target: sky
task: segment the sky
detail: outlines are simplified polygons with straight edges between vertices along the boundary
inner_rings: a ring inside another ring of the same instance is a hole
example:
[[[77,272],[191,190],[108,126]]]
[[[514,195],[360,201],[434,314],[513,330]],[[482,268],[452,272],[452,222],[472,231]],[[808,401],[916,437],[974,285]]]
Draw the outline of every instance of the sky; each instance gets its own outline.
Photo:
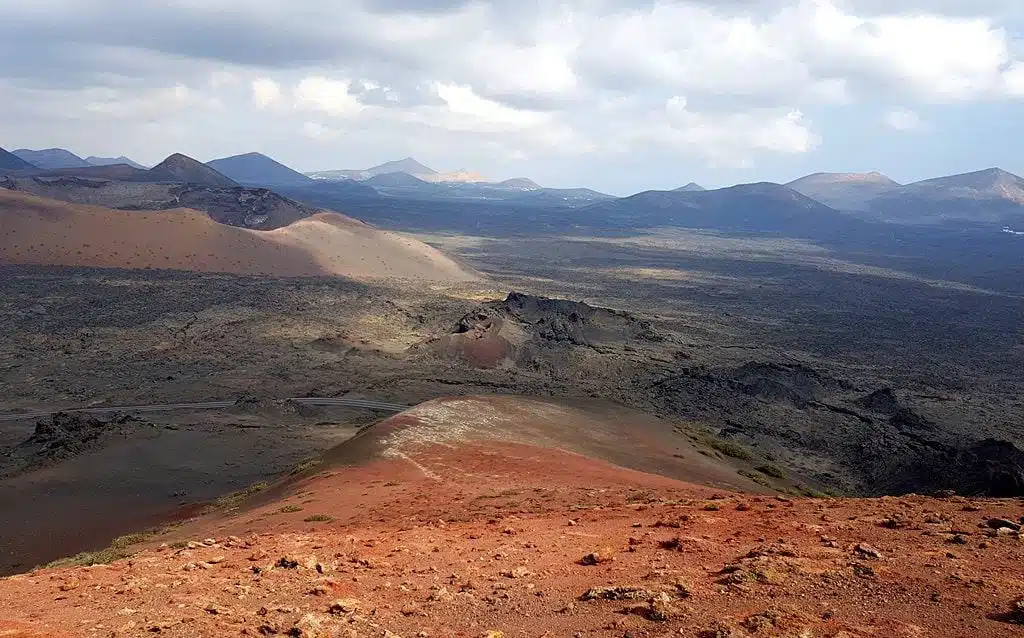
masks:
[[[815,171],[881,171],[901,182],[992,167],[1024,174],[1024,2],[1015,0],[231,0],[0,0],[0,146],[10,149],[64,147],[80,155],[127,156],[150,165],[177,151],[204,161],[257,150],[302,171],[363,167],[410,155],[439,171],[469,169],[494,180],[525,176],[548,186],[587,186],[617,195],[696,182],[708,187],[755,181],[785,182]]]

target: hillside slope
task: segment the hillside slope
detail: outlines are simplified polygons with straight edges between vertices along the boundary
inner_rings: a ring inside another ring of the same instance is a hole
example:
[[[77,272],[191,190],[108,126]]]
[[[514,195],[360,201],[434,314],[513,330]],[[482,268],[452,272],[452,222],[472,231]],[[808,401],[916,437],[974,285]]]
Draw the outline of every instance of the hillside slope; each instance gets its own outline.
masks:
[[[409,277],[426,280],[472,279],[476,276],[435,250],[413,240],[405,240],[334,213],[319,214],[315,219],[300,221],[297,228],[274,231],[257,231],[220,224],[205,214],[188,208],[156,212],[136,211],[129,212],[67,203],[0,189],[0,213],[5,221],[0,234],[0,263],[139,269],[165,269],[289,277],[338,276],[357,278]]]
[[[623,448],[631,428],[569,421],[559,430],[561,419],[595,415],[547,402],[472,397],[432,402],[369,428],[315,466],[247,499],[243,493],[223,501],[225,507],[131,547],[131,539],[121,540],[114,555],[137,554],[108,566],[45,569],[0,581],[6,612],[0,628],[16,636],[52,637],[91,634],[94,627],[130,635],[449,636],[517,637],[572,636],[623,637],[816,636],[839,638],[950,636],[997,637],[1018,635],[1024,614],[1018,565],[1022,556],[1018,502],[911,496],[898,499],[795,499],[714,489],[610,463],[601,450],[666,459],[669,450]],[[590,456],[559,448],[558,441],[575,439]],[[694,462],[685,448],[677,468]]]
[[[11,189],[77,204],[86,204],[126,210],[163,210],[186,207],[205,212],[220,223],[262,230],[279,228],[316,213],[319,209],[295,201],[264,188],[206,186],[198,184],[164,183],[141,181],[125,181],[67,175],[54,176],[16,177],[0,178],[0,187]],[[126,165],[90,168],[89,171],[105,171],[130,177],[139,171]]]
[[[38,168],[14,154],[0,147],[0,170],[14,170],[18,171],[25,170],[33,170]]]

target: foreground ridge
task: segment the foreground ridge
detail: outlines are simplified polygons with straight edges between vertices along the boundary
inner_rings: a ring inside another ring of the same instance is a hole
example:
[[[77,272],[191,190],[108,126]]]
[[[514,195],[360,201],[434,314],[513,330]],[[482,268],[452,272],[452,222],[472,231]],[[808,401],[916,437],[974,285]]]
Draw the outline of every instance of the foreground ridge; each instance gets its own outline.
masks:
[[[433,441],[428,437],[399,436],[408,420],[400,414],[381,435],[385,446],[374,459],[354,462],[342,457],[263,492],[243,505],[202,517],[168,532],[130,558],[95,567],[48,568],[0,581],[0,595],[9,608],[0,627],[19,636],[139,635],[194,636],[748,636],[1019,636],[1023,590],[1018,567],[1024,554],[1019,522],[1024,506],[1020,500],[976,500],[961,498],[804,499],[717,490],[625,468],[557,449],[496,440]]]

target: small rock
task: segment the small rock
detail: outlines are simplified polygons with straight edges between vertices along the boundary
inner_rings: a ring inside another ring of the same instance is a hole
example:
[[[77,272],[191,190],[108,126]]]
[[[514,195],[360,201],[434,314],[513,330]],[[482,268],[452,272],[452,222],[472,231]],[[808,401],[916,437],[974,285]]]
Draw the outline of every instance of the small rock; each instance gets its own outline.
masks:
[[[856,546],[855,551],[863,557],[874,559],[882,559],[883,555],[880,551],[872,546],[865,543],[861,543]]]
[[[777,611],[770,609],[761,613],[752,615],[746,618],[741,624],[749,631],[756,633],[762,630],[771,630],[779,619],[780,615]]]
[[[70,580],[63,583],[59,586],[60,591],[67,592],[75,589],[79,587],[79,581],[75,580]]]
[[[654,596],[654,592],[638,587],[594,587],[587,590],[579,599],[585,601],[596,600],[629,600],[648,599]]]
[[[1000,518],[993,518],[988,520],[986,524],[989,528],[997,530],[1004,529],[1008,529],[1017,532],[1021,530],[1021,525],[1020,525],[1008,520]]]
[[[326,617],[316,614],[309,613],[305,615],[295,623],[288,635],[303,638],[327,638],[331,635],[327,626],[329,621]]]
[[[603,548],[601,550],[587,554],[579,561],[581,565],[592,566],[614,561],[613,551],[609,548]]]
[[[1007,622],[1015,624],[1024,625],[1024,597],[1016,599],[1011,605],[1010,611],[1006,618]]]
[[[349,598],[334,601],[328,608],[329,613],[336,615],[340,615],[357,612],[360,604],[358,600]]]
[[[502,572],[501,575],[507,578],[513,579],[517,579],[527,577],[533,574],[524,567],[516,567],[516,568]]]
[[[230,615],[231,611],[226,607],[222,606],[215,602],[210,602],[204,607],[204,611],[205,611],[213,615]]]

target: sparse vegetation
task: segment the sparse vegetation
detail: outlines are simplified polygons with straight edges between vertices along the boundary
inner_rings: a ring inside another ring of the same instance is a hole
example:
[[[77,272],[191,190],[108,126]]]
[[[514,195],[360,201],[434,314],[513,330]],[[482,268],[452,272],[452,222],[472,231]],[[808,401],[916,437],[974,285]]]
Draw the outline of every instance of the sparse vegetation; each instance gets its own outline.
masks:
[[[812,498],[816,498],[820,499],[825,498],[829,498],[832,496],[824,492],[808,486],[800,484],[795,486],[795,491],[800,495]]]
[[[82,552],[73,556],[58,559],[47,564],[46,568],[56,568],[107,564],[130,556],[136,553],[129,548],[135,545],[144,542],[161,533],[163,530],[150,530],[142,532],[121,535],[113,540],[108,547],[96,551]]]
[[[770,488],[773,487],[770,481],[762,474],[743,469],[737,471],[738,474],[747,478],[762,486]]]
[[[278,510],[279,513],[293,513],[297,512],[302,511],[303,508],[295,505],[285,505]]]
[[[782,468],[772,463],[768,463],[755,467],[756,470],[761,473],[774,478],[783,479],[787,479],[787,472]]]
[[[745,447],[734,442],[712,437],[707,437],[703,441],[713,449],[728,457],[751,462],[754,458],[753,454]]]
[[[265,481],[260,481],[249,486],[243,489],[223,496],[215,500],[208,510],[227,509],[235,508],[246,499],[269,488],[270,484]]]
[[[304,522],[331,522],[336,519],[331,516],[323,514],[317,514],[310,516],[303,519]]]
[[[292,475],[299,474],[316,467],[321,464],[322,460],[318,455],[313,457],[309,457],[299,462],[289,473]]]

